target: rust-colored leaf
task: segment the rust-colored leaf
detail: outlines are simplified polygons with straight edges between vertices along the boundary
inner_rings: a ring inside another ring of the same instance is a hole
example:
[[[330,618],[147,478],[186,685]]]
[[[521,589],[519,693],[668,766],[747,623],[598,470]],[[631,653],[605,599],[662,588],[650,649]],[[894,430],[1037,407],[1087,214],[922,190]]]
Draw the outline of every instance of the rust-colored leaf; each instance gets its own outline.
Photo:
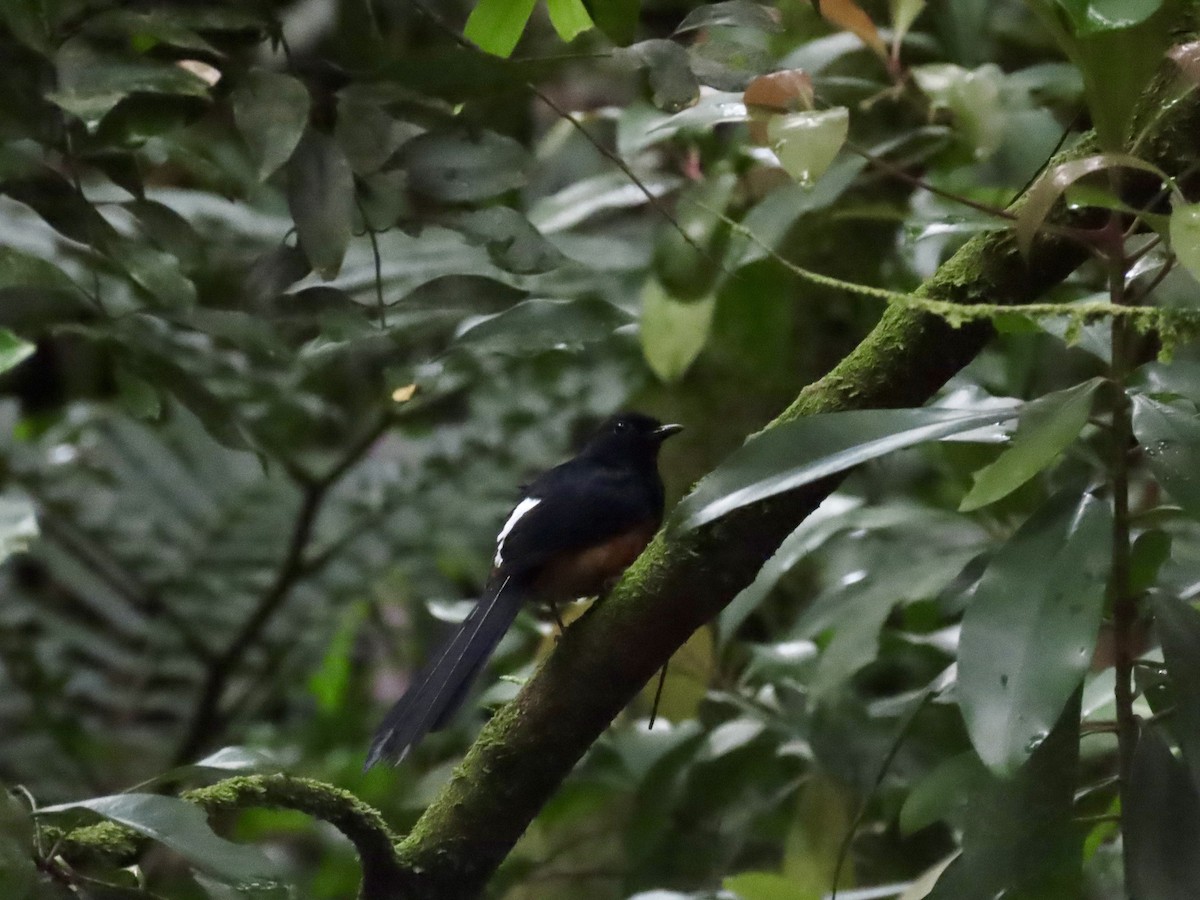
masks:
[[[854,0],[819,0],[819,10],[822,17],[832,24],[856,35],[884,60],[888,60],[888,51],[872,20]]]
[[[812,109],[814,98],[812,78],[803,69],[790,69],[771,73],[754,78],[747,87],[744,93],[743,100],[747,107],[758,107],[779,112],[793,112],[805,109]]]

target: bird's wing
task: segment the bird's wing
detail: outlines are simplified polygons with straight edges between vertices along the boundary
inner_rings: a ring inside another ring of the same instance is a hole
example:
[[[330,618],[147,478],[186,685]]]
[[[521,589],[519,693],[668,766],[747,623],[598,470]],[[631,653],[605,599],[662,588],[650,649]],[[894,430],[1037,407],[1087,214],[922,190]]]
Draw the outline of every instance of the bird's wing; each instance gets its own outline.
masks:
[[[495,566],[498,572],[516,574],[528,572],[561,553],[588,548],[658,518],[661,514],[650,492],[634,473],[587,467],[562,466],[549,472],[531,484],[526,497],[516,506],[498,536]]]

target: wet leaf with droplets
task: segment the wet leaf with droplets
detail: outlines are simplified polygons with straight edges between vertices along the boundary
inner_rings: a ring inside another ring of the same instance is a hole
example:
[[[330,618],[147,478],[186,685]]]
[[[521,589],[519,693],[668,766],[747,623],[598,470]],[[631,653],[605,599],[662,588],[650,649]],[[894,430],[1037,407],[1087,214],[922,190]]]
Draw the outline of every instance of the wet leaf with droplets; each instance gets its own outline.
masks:
[[[1161,486],[1191,517],[1200,518],[1200,482],[1196,478],[1196,472],[1200,470],[1200,418],[1191,404],[1184,401],[1167,404],[1143,395],[1134,395],[1133,424],[1135,436],[1141,445],[1150,468]]]
[[[959,650],[959,699],[972,743],[988,768],[1004,777],[1016,771],[1045,738],[1088,669],[1101,618],[1109,563],[1108,539],[1111,525],[1110,504],[1090,495],[1079,496],[1064,492],[1054,497],[1001,548],[986,569],[963,618]]]

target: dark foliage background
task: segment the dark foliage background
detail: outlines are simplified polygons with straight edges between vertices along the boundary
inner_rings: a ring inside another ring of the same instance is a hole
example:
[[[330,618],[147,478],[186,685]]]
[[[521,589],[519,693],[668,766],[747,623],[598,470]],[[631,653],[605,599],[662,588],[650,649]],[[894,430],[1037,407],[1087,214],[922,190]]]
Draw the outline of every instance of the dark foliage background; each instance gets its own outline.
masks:
[[[916,16],[892,67],[802,1],[766,8],[653,0],[564,45],[540,5],[507,62],[461,43],[470,3],[340,0],[253,4],[10,0],[0,13],[0,476],[0,780],[43,805],[117,793],[232,745],[254,748],[169,776],[170,783],[208,781],[229,770],[282,768],[350,789],[403,833],[433,798],[486,716],[553,646],[552,630],[531,611],[502,645],[478,701],[397,770],[359,771],[372,726],[486,577],[493,535],[523,478],[562,459],[604,414],[631,406],[688,426],[662,459],[672,501],[850,350],[878,318],[884,301],[808,279],[779,260],[852,282],[909,291],[968,237],[1009,223],[914,185],[910,176],[984,206],[1005,204],[1098,114],[1086,97],[1087,55],[1063,56],[1052,23],[1074,24],[1087,3],[863,3],[876,23]],[[517,898],[823,897],[850,830],[841,898],[924,897],[944,864],[982,827],[971,865],[1051,874],[1019,896],[1120,896],[1111,661],[1101,649],[1061,692],[1047,658],[1076,632],[1034,618],[1019,599],[1040,593],[1046,574],[1108,546],[1103,524],[1072,543],[1081,496],[1108,477],[1110,403],[1096,383],[1067,397],[1055,393],[1110,374],[1108,323],[1007,315],[987,351],[944,391],[943,404],[972,408],[1051,395],[1050,428],[995,501],[960,513],[974,474],[1005,450],[1001,431],[903,450],[861,468],[797,531],[752,587],[672,660],[658,727],[647,731],[648,695],[618,720],[546,808],[493,882],[494,895]],[[1200,577],[1193,477],[1200,370],[1183,342],[1166,365],[1143,335],[1131,379],[1148,417],[1162,404],[1178,457],[1158,468],[1139,456],[1132,474],[1136,590],[1191,601]],[[296,812],[250,809],[214,820],[223,833],[262,845],[282,874],[257,888],[157,849],[132,870],[79,875],[76,896],[353,896],[360,876],[350,844]],[[1000,547],[1011,555],[983,643],[1026,621],[1039,634],[1021,668],[1031,706],[1050,716],[1022,757],[1046,747],[1006,783],[974,749],[954,683],[962,619]],[[822,107],[849,107],[852,146],[891,161],[882,168],[844,147],[812,188],[795,182],[729,105],[756,74],[803,68]],[[1144,638],[1138,711],[1168,711],[1165,738],[1189,749],[1195,722],[1168,714],[1197,688],[1197,627],[1181,606],[1179,670],[1165,675],[1155,638]],[[24,812],[0,808],[0,884],[12,898],[67,890],[26,865]],[[1158,307],[1194,308],[1197,282],[1162,244],[1128,273]],[[1176,810],[1139,818],[1143,845],[1200,814],[1188,776],[1160,753],[1140,771],[1174,778]],[[1111,3],[1146,40],[1140,58],[1159,64],[1174,5]],[[1089,263],[1047,299],[1066,302],[1109,297],[1105,270]],[[1181,259],[1196,242],[1162,207],[1145,220],[1173,238]],[[1051,535],[1023,555],[1013,532],[1033,517]],[[641,44],[615,51],[609,38],[631,23]],[[1179,871],[1200,873],[1200,848],[1188,847]]]

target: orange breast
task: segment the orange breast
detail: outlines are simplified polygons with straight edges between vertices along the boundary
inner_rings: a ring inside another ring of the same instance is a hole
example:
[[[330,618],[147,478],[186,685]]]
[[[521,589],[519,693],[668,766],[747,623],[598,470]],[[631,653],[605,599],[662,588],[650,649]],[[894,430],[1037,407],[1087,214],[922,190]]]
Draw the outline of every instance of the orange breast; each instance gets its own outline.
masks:
[[[599,594],[611,586],[645,548],[656,530],[652,523],[584,551],[564,553],[548,562],[534,583],[534,588],[538,595],[546,600],[563,601]]]

